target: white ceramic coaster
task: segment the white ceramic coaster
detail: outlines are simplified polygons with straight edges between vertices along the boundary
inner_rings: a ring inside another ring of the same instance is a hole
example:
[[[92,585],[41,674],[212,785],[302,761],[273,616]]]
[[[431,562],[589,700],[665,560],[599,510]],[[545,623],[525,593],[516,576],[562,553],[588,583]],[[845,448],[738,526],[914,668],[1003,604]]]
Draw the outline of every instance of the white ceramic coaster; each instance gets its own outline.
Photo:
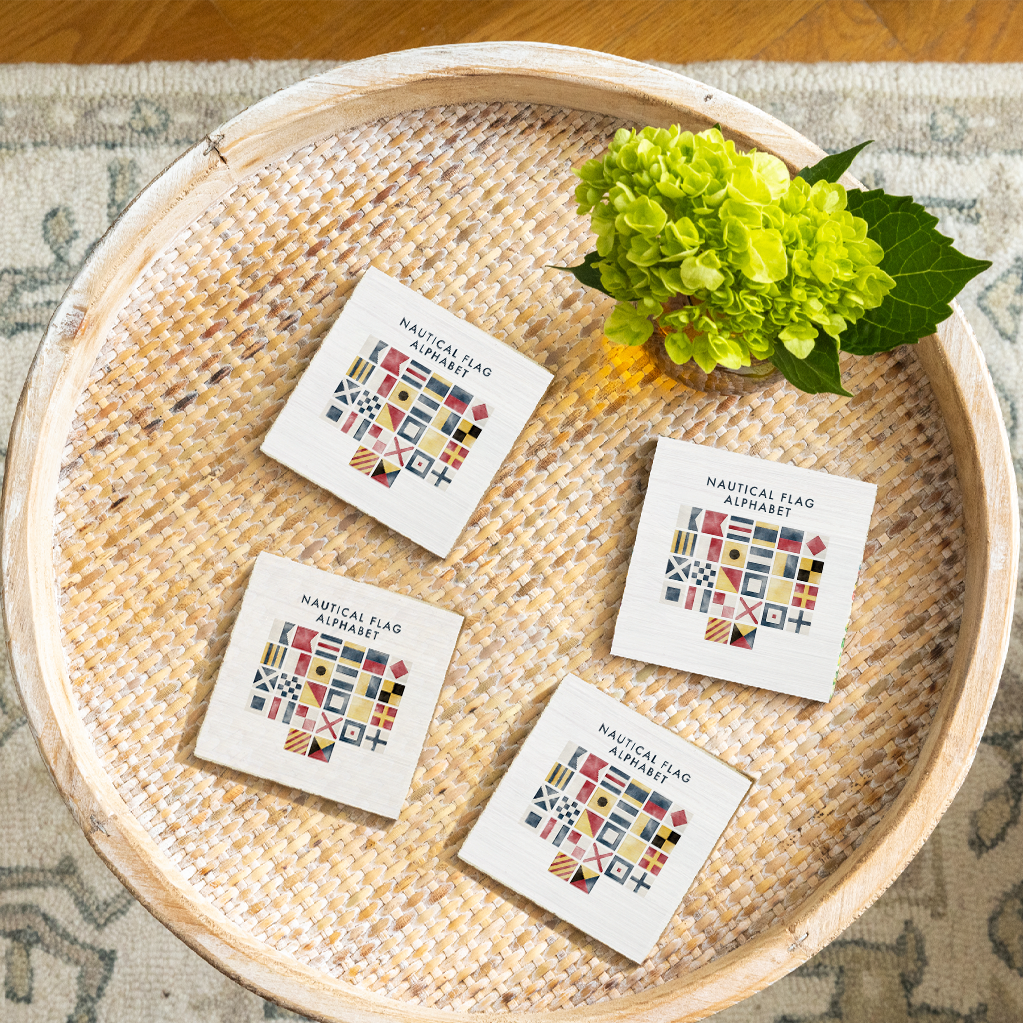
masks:
[[[392,818],[397,817],[406,797],[462,623],[462,616],[425,603],[264,553],[258,555],[195,748],[198,757]]]
[[[572,674],[562,681],[459,852],[459,857],[638,963],[649,955],[751,785],[750,780],[709,754],[614,700]]]
[[[658,442],[612,647],[615,654],[823,701],[831,698],[876,493],[872,484],[661,437]]]
[[[262,444],[262,451],[442,557],[448,554],[552,379],[552,375],[511,348],[441,308],[372,267],[361,280]]]

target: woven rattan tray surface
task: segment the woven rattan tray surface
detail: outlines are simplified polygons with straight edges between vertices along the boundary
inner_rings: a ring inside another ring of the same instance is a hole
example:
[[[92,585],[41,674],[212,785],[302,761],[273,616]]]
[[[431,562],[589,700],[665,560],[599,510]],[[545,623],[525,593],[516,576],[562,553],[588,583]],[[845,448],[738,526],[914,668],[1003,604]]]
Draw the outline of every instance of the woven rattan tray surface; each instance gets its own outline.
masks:
[[[99,246],[52,322],[18,412],[5,487],[4,580],[12,658],[33,727],[56,780],[95,846],[154,913],[217,965],[270,996],[326,1018],[425,1017],[562,1009],[586,1016],[695,1019],[764,985],[818,950],[879,894],[918,848],[964,776],[986,717],[1005,649],[1016,556],[1014,489],[995,399],[968,328],[957,314],[937,339],[845,367],[853,400],[806,396],[778,383],[749,396],[689,392],[661,377],[643,352],[613,350],[601,337],[607,305],[547,264],[578,261],[590,238],[573,205],[571,168],[600,151],[622,123],[721,124],[740,144],[756,143],[799,167],[817,153],[810,144],[762,113],[689,80],[620,59],[537,45],[483,45],[376,58],[301,84],[244,113],[154,182]],[[827,706],[611,657],[609,645],[656,435],[672,436],[876,482],[878,498],[835,697]],[[647,963],[633,964],[457,860],[457,850],[555,683],[571,670],[756,778],[751,793]],[[467,618],[404,812],[394,823],[195,759],[194,741],[254,557],[263,549],[432,601]],[[372,263],[546,366],[556,378],[450,557],[443,562],[259,453],[262,438],[362,272]]]

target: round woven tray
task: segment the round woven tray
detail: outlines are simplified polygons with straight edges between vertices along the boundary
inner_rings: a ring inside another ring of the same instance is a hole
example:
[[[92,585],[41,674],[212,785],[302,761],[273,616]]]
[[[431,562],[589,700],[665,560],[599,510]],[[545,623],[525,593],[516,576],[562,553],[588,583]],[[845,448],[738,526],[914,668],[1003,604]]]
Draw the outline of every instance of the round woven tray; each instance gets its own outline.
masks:
[[[91,841],[138,898],[211,962],[268,996],[325,1019],[430,1018],[560,1009],[577,1018],[697,1019],[773,981],[827,943],[890,883],[923,841],[963,779],[979,738],[1005,653],[1016,562],[1015,491],[995,398],[970,330],[957,312],[936,338],[879,358],[845,363],[852,400],[805,396],[777,382],[758,394],[725,397],[688,391],[661,378],[645,353],[608,347],[600,329],[609,304],[548,265],[575,262],[591,245],[585,221],[574,213],[572,168],[604,148],[617,126],[677,122],[697,130],[719,121],[729,137],[775,152],[797,170],[821,152],[771,117],[699,83],[621,59],[550,46],[487,44],[372,58],[298,85],[247,111],[184,156],[142,194],[96,249],[52,321],[18,410],[4,494],[4,595],[14,668],[45,760]],[[681,438],[876,482],[879,494],[835,697],[826,706],[610,656],[610,643],[656,435]],[[554,685],[570,670],[756,778],[753,788],[649,960],[637,966],[457,860],[457,850]],[[443,562],[259,453],[262,438],[364,269],[373,264],[546,366],[556,378],[450,557]],[[459,611],[467,619],[405,808],[396,823],[200,761],[192,749],[253,559],[264,549]]]

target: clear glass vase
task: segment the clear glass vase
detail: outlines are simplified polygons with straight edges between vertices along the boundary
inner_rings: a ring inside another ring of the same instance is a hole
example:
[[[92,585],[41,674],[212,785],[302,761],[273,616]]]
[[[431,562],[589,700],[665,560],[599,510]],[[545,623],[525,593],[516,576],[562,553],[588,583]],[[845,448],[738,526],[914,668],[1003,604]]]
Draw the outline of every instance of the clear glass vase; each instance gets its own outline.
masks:
[[[663,332],[658,327],[643,346],[662,374],[696,391],[729,394],[755,393],[783,379],[781,373],[770,361],[753,359],[750,366],[731,370],[719,366],[707,375],[693,359],[680,365],[672,361],[665,348]]]

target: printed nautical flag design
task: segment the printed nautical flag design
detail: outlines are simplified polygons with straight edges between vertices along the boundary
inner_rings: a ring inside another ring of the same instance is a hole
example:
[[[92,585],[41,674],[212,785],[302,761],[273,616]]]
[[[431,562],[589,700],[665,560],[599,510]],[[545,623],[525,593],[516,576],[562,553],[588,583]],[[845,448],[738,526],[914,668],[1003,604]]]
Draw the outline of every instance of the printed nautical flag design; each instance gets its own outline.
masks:
[[[692,566],[692,559],[675,555],[671,555],[668,560],[668,564],[666,570],[667,579],[677,582],[683,583],[689,579],[690,573]]]
[[[750,548],[745,567],[747,572],[769,575],[772,567],[774,554],[773,550],[761,546],[754,542]]]
[[[724,644],[728,643],[731,632],[731,622],[722,619],[708,618],[704,638],[709,641]]]
[[[464,388],[441,377],[399,349],[370,336],[321,416],[360,443],[349,464],[362,474],[390,489],[405,472],[437,488],[446,490],[467,458],[490,416],[490,410]]]
[[[578,862],[570,856],[564,853],[558,853],[548,868],[549,872],[559,877],[563,880],[570,881],[578,866]]]
[[[759,626],[769,629],[799,633],[810,632],[811,613],[815,609],[829,544],[828,538],[818,533],[701,508],[682,505],[671,535],[661,587],[661,601],[709,616],[704,632],[704,640],[752,651]]]
[[[278,619],[273,625],[254,676],[248,699],[248,709],[286,728],[282,747],[287,751],[328,763],[338,742],[375,751],[378,746],[386,746],[388,734],[393,730],[401,699],[410,680],[409,662],[381,650]]]
[[[601,878],[610,878],[626,891],[643,897],[651,887],[650,878],[659,874],[681,838],[689,819],[686,810],[679,804],[574,743],[569,743],[539,785],[520,819],[521,823],[558,850],[547,871],[584,893],[590,893]]]
[[[704,562],[694,560],[691,573],[690,578],[695,586],[709,588],[713,585],[717,572],[717,566]]]
[[[711,595],[711,613],[718,617],[724,617],[730,619],[734,618],[736,606],[735,603],[736,598],[734,594],[718,590]]]
[[[726,536],[730,540],[738,540],[747,544],[751,538],[755,524],[754,520],[733,515],[729,517]]]
[[[676,530],[674,534],[672,553],[682,555],[693,556],[696,548],[697,534],[680,530]]]
[[[812,616],[808,611],[800,609],[789,608],[787,619],[784,624],[785,630],[800,633],[805,631],[809,631],[812,621]]]
[[[748,552],[747,543],[729,540],[719,546],[720,554],[720,564],[731,569],[742,569],[746,563]]]
[[[742,649],[752,649],[756,631],[756,626],[748,624],[741,624],[737,622],[733,624],[729,644],[734,647],[738,647]]]

